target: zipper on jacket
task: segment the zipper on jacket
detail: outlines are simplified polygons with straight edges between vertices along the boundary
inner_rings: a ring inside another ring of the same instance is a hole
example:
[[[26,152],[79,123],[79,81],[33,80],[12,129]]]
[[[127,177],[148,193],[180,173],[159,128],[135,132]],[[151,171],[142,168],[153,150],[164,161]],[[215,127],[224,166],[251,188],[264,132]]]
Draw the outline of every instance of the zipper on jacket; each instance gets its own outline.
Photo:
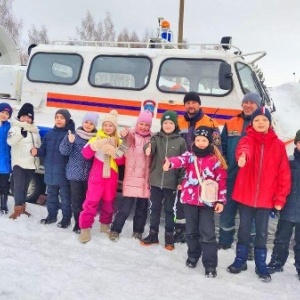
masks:
[[[264,144],[262,144],[261,149],[261,155],[259,165],[259,172],[258,176],[257,185],[256,185],[257,187],[254,200],[254,207],[258,206],[257,205],[257,201],[259,189],[260,180],[261,176],[262,165],[264,150]]]
[[[168,137],[167,135],[166,141],[165,156],[163,157],[167,157],[168,142]],[[162,174],[161,185],[161,189],[163,189],[163,184],[165,171],[164,170]]]

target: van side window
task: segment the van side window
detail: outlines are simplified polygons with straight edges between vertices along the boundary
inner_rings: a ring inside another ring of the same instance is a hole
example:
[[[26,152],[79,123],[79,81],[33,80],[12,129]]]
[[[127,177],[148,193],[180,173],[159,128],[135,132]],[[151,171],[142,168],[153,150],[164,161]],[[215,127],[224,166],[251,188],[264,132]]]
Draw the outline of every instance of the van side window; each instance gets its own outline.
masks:
[[[219,86],[219,70],[222,60],[204,59],[170,58],[163,61],[160,67],[157,82],[157,88],[161,91],[167,93],[181,93],[183,94],[189,91],[196,91],[201,94],[206,95],[225,95],[231,91],[222,90]]]
[[[241,87],[244,93],[245,94],[250,92],[254,92],[260,94],[261,94],[260,91],[258,79],[253,71],[248,65],[238,62],[235,67],[236,67],[236,70],[238,78],[240,82]]]
[[[105,55],[101,55],[94,58],[92,62],[90,71],[89,76],[89,82],[92,86],[99,87],[110,88],[127,89],[140,90],[144,89],[148,85],[152,68],[152,63],[149,57],[135,56],[125,56]]]
[[[70,85],[74,84],[79,80],[83,62],[83,58],[78,54],[56,53],[41,53],[43,52],[34,54],[30,61],[27,73],[27,77],[29,81],[62,84]]]

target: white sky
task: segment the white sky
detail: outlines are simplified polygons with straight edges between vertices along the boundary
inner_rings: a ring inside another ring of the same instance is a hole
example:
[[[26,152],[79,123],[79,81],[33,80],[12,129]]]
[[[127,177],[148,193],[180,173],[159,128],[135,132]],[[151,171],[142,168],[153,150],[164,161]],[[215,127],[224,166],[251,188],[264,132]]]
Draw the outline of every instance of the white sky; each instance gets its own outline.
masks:
[[[233,45],[238,47],[245,53],[264,50],[268,54],[258,63],[264,73],[267,85],[274,86],[287,82],[299,81],[300,75],[300,61],[299,57],[300,49],[300,0],[254,0],[250,1],[242,0],[185,0],[184,39],[194,43],[218,43],[222,36],[233,36]],[[24,29],[23,33],[25,37],[32,23],[39,29],[44,24],[48,30],[48,35],[51,40],[66,39],[75,35],[76,27],[79,26],[88,9],[92,14],[97,22],[103,19],[108,10],[111,14],[117,33],[125,27],[130,31],[135,30],[139,36],[143,35],[145,29],[156,30],[157,26],[157,17],[161,16],[170,21],[175,37],[177,37],[177,30],[179,10],[179,0],[96,0],[75,1],[71,0],[13,0],[13,9],[15,16],[23,20]]]

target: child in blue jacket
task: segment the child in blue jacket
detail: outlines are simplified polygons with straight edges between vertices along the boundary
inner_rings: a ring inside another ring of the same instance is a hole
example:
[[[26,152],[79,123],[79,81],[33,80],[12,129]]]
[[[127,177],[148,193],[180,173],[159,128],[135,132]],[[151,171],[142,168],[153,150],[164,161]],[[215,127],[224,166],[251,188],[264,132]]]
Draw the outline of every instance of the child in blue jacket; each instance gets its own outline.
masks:
[[[7,143],[7,135],[10,128],[10,124],[9,120],[12,114],[12,110],[11,106],[7,103],[1,103],[0,106],[0,189],[1,205],[0,214],[7,214],[8,210],[7,203],[9,191],[9,181],[11,170],[11,160],[10,147]]]
[[[48,131],[43,138],[41,147],[37,149],[36,148],[32,149],[31,153],[40,157],[44,157],[44,162],[45,172],[44,181],[47,186],[47,204],[48,216],[40,221],[43,224],[48,224],[55,223],[57,219],[58,210],[60,207],[59,195],[61,202],[61,207],[63,219],[56,225],[61,228],[67,228],[70,224],[72,214],[69,182],[66,177],[66,166],[68,161],[68,157],[60,153],[59,148],[62,141],[69,131],[74,132],[75,128],[74,122],[71,118],[70,112],[65,109],[59,109],[55,114],[55,124],[54,128]]]

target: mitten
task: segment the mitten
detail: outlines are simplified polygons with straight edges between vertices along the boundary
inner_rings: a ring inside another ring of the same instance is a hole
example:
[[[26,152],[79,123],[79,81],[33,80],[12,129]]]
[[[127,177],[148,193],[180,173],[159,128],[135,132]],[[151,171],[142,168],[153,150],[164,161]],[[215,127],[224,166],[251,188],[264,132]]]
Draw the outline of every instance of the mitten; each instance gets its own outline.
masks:
[[[108,144],[107,145],[103,145],[101,151],[105,154],[109,155],[113,158],[117,157],[116,156],[116,148]]]
[[[102,146],[108,144],[108,139],[97,139],[91,143],[90,144],[91,147],[93,151],[98,151],[102,149]]]
[[[24,128],[21,128],[21,133],[24,138],[28,137],[27,136],[27,132],[28,131],[24,130]]]

